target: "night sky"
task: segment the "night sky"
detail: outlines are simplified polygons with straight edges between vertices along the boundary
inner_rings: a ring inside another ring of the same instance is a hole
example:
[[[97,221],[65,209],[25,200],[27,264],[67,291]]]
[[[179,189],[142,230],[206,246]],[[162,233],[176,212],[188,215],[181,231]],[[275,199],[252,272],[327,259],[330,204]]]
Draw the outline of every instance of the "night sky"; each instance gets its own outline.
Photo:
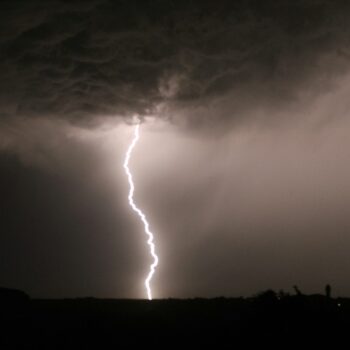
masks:
[[[128,205],[128,183],[122,166],[127,148],[132,138],[135,115],[141,122],[141,137],[130,162],[135,181],[135,200],[147,215],[154,235],[159,257],[159,266],[152,282],[154,298],[181,297],[247,296],[269,288],[291,291],[294,284],[307,293],[322,292],[327,283],[332,284],[335,295],[350,295],[350,136],[350,2],[337,0],[173,0],[17,1],[0,1],[0,285],[24,290],[34,297],[82,297],[145,298],[143,282],[151,262],[142,225]]]

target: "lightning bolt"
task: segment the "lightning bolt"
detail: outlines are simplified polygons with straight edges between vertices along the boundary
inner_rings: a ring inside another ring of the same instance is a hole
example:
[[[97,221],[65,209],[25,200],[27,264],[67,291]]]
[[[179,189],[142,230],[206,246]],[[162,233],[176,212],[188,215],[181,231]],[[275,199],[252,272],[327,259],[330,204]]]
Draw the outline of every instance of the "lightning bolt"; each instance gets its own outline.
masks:
[[[153,261],[150,266],[148,274],[144,282],[145,287],[147,292],[148,299],[152,301],[152,293],[150,283],[155,272],[155,270],[159,260],[157,255],[155,251],[155,244],[153,243],[154,237],[153,233],[149,230],[149,224],[144,213],[135,205],[133,197],[135,188],[132,175],[129,168],[129,163],[131,156],[132,152],[140,137],[140,124],[136,124],[134,131],[134,136],[127,150],[123,166],[128,179],[129,185],[129,190],[128,199],[130,207],[137,213],[144,225],[144,231],[148,238],[147,243],[149,247],[150,254],[153,258]]]

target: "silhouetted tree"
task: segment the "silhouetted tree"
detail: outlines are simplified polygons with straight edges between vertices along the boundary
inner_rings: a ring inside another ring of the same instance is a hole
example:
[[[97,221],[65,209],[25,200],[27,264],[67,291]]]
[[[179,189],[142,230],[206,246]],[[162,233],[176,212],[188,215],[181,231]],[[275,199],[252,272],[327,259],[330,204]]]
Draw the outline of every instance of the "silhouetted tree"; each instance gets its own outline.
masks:
[[[278,294],[278,298],[281,299],[282,299],[289,296],[289,293],[287,293],[282,289],[280,290],[279,290]]]
[[[328,283],[325,287],[325,293],[327,297],[327,298],[331,298],[331,287]]]
[[[293,287],[297,295],[299,296],[303,295],[299,288],[297,287],[299,286],[294,285]]]
[[[254,296],[254,304],[260,308],[267,309],[273,308],[278,302],[278,298],[276,292],[272,290],[268,290],[261,292]]]

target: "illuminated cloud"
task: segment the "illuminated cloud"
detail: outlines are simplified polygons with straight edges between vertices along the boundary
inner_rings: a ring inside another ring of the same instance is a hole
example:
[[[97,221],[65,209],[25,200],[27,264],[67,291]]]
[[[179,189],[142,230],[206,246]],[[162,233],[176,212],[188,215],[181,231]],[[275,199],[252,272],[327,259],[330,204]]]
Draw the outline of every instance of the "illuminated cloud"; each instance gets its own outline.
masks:
[[[158,297],[177,297],[251,294],[262,288],[288,288],[297,283],[307,291],[320,291],[326,283],[337,283],[340,292],[350,293],[348,260],[350,220],[347,209],[350,205],[349,128],[350,92],[349,47],[350,3],[345,1],[317,0],[218,0],[177,0],[15,1],[0,1],[0,215],[1,238],[0,247],[2,284],[22,287],[35,296],[81,296],[144,297],[144,290],[140,283],[148,273],[149,255],[140,236],[140,226],[127,203],[128,185],[122,166],[132,131],[133,116],[154,121],[142,125],[143,138],[133,152],[133,175],[137,184],[137,202],[152,220],[161,262],[152,282]]]
[[[100,117],[115,116],[127,118],[136,113],[141,115],[152,114],[160,117],[185,118],[180,122],[187,124],[217,123],[239,119],[236,114],[252,109],[284,106],[298,100],[300,89],[308,89],[315,93],[329,88],[328,84],[348,66],[347,46],[350,5],[344,2],[304,0],[300,1],[265,1],[261,3],[253,1],[137,1],[133,2],[100,0],[70,2],[57,0],[48,2],[34,1],[23,2],[3,1],[0,5],[1,38],[0,43],[0,111],[2,118],[15,116],[30,117],[61,118],[82,125],[97,125]]]

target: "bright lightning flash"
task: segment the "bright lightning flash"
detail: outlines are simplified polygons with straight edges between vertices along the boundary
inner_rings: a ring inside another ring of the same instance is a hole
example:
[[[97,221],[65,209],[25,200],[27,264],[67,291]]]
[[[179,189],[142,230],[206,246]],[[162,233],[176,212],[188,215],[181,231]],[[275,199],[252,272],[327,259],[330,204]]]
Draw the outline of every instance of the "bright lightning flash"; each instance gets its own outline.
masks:
[[[155,252],[155,244],[153,243],[154,237],[152,233],[149,228],[149,224],[144,213],[135,205],[133,197],[134,195],[134,189],[135,189],[132,175],[129,168],[129,161],[133,150],[139,139],[140,135],[139,130],[140,124],[136,124],[134,131],[134,137],[131,143],[128,148],[123,166],[127,175],[129,184],[129,192],[128,196],[129,204],[133,210],[137,213],[144,225],[145,232],[148,237],[147,243],[149,247],[151,256],[153,257],[153,261],[151,265],[150,264],[150,269],[144,283],[147,291],[148,300],[152,300],[152,293],[150,285],[151,280],[153,276],[157,265],[159,260],[157,255]]]

